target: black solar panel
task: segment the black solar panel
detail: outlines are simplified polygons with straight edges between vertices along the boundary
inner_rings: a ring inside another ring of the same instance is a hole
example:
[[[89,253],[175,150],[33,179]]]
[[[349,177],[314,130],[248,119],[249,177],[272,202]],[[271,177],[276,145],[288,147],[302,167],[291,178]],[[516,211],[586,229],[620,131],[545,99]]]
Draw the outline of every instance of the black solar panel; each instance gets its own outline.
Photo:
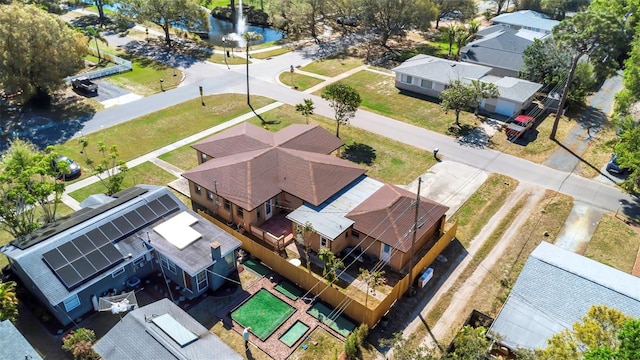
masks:
[[[72,242],[79,250],[82,254],[86,254],[96,249],[96,245],[85,235],[82,235],[77,238],[73,240],[72,241]]]
[[[126,218],[122,217],[120,217],[113,220],[112,223],[123,235],[125,235],[129,233],[134,230],[134,229],[133,225],[129,223]]]
[[[167,213],[168,211],[162,204],[158,199],[156,199],[148,203],[148,207],[156,214],[156,217],[160,217]]]
[[[78,286],[102,272],[110,268],[124,260],[123,256],[113,244],[109,242],[99,248],[95,247],[90,240],[83,235],[75,239],[43,254],[43,259],[47,264],[55,273],[65,286],[70,290]],[[82,244],[82,249],[89,251],[81,253],[75,244]],[[72,259],[76,254],[80,255]]]
[[[106,237],[111,241],[115,241],[119,239],[122,235],[118,229],[112,224],[111,223],[107,223],[103,225],[99,227],[99,228]]]
[[[57,249],[54,249],[44,254],[43,257],[47,264],[54,270],[60,268],[68,263],[68,262]]]
[[[81,257],[82,255],[72,242],[69,242],[62,245],[57,248],[60,253],[66,258],[66,260],[70,262],[75,260]]]
[[[144,219],[135,211],[132,211],[128,213],[123,216],[137,229],[145,225],[146,223]]]
[[[135,210],[141,215],[145,222],[145,223],[149,223],[155,220],[157,217],[151,210],[147,205],[144,205],[140,207]]]
[[[71,264],[69,264],[59,269],[55,272],[69,290],[70,289],[78,285],[84,278],[73,268]]]
[[[99,249],[106,258],[112,263],[118,262],[118,261],[123,259],[123,257],[121,253],[111,244],[107,244]]]
[[[107,258],[103,255],[101,251],[97,250],[94,251],[86,255],[87,260],[95,267],[98,272],[103,270],[105,269],[111,264]]]
[[[98,247],[103,246],[109,242],[109,239],[98,229],[94,229],[90,231],[85,235],[94,243],[96,247]]]
[[[159,200],[169,212],[170,212],[178,208],[179,206],[169,195],[165,194],[159,198]]]

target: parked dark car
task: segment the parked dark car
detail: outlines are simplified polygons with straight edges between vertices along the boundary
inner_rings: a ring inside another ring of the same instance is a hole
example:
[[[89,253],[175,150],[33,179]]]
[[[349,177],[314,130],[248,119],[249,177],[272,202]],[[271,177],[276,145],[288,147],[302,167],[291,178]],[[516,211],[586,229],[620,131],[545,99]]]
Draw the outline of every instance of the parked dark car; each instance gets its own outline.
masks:
[[[82,172],[80,166],[76,162],[69,158],[65,156],[60,156],[54,160],[52,164],[52,167],[57,174],[58,172],[58,178],[64,180],[64,181],[75,178],[80,176]],[[66,162],[69,168],[69,174],[62,174],[59,168],[59,163]]]
[[[626,170],[626,169],[620,166],[617,159],[618,157],[616,153],[613,153],[608,163],[607,162],[606,170],[611,173],[618,174],[624,174]]]
[[[98,85],[94,83],[89,79],[85,77],[81,77],[79,78],[73,79],[71,83],[74,90],[86,93],[93,94],[97,94],[98,92]]]

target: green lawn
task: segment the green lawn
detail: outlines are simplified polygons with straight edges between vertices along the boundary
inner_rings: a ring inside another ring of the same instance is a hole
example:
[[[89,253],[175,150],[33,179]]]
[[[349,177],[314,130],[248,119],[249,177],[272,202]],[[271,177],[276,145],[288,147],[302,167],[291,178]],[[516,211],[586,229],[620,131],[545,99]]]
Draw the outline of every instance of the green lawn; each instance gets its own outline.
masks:
[[[374,149],[376,157],[371,166],[360,164],[367,169],[368,176],[394,184],[407,184],[413,181],[436,163],[433,157],[422,150],[361,129],[349,126],[340,126],[340,138],[348,145],[355,143],[365,144]],[[297,112],[293,106],[284,105],[260,115],[267,121],[276,123],[267,125],[270,131],[277,131],[291,124],[306,123],[306,118]],[[318,115],[311,115],[310,123],[319,124],[331,133],[335,133],[335,121]],[[260,120],[255,117],[247,121],[260,126]]]
[[[308,89],[324,81],[324,80],[309,76],[300,74],[295,72],[293,74],[288,71],[286,72],[282,72],[279,76],[279,80],[284,84],[290,86],[295,86],[298,90],[303,91]]]
[[[93,158],[97,157],[97,143],[102,140],[107,146],[118,145],[121,160],[128,161],[134,158],[182,139],[203,130],[222,123],[250,111],[246,104],[246,96],[241,94],[210,95],[204,99],[206,106],[201,105],[200,99],[194,99],[148,115],[90,134],[86,136],[90,143],[86,155]],[[58,152],[72,157],[82,166],[86,168],[86,160],[83,156],[77,155],[81,149],[77,139],[72,139],[55,147]],[[274,101],[263,97],[253,96],[252,103],[255,108],[259,108]]]
[[[309,339],[303,343],[307,345],[307,349],[299,348],[293,352],[289,359],[304,360],[333,359],[337,359],[339,354],[342,352],[344,343],[340,340],[322,328],[318,327],[309,334]]]
[[[123,188],[128,188],[135,185],[140,184],[158,185],[165,186],[170,182],[176,180],[174,176],[150,162],[146,162],[133,168],[130,168],[124,181]],[[71,197],[80,202],[86,199],[89,195],[104,193],[106,188],[104,186],[100,181],[75,191],[69,194]]]
[[[226,58],[226,64],[233,65],[246,64],[246,57],[242,56],[236,54]],[[221,64],[225,64],[225,56],[222,54],[214,53],[209,56],[207,60],[214,63]],[[228,47],[225,49],[230,51]],[[224,51],[223,47],[221,49]],[[251,61],[248,62],[251,63]]]
[[[333,77],[365,64],[362,59],[340,54],[328,58],[315,61],[301,68],[302,70],[326,76]]]
[[[595,260],[618,269],[627,273],[631,273],[636,259],[640,242],[640,235],[630,226],[625,224],[622,220],[610,215],[604,215],[601,219],[583,255]]]
[[[297,310],[264,289],[261,289],[237,309],[231,313],[231,317],[243,327],[251,327],[251,332],[261,339],[264,340],[288,318]]]
[[[190,170],[198,165],[197,155],[195,150],[190,146],[193,144],[188,144],[172,151],[159,156],[159,160],[160,159],[172,164],[177,167],[183,170]]]
[[[132,62],[133,70],[129,72],[122,73],[108,77],[108,81],[114,84],[124,88],[133,93],[145,96],[147,96],[161,92],[161,79],[162,81],[162,89],[167,90],[172,89],[178,86],[182,78],[182,72],[162,63],[157,62],[144,57],[128,53],[121,52],[116,55]]]
[[[258,59],[265,59],[284,54],[292,51],[294,49],[290,47],[282,47],[280,48],[275,49],[268,51],[262,52],[258,52],[254,53],[250,51],[250,55],[255,58]]]
[[[457,135],[460,130],[455,124],[455,114],[451,111],[447,114],[441,110],[435,99],[431,98],[421,98],[414,94],[402,94],[395,86],[395,77],[383,75],[369,71],[361,71],[340,81],[355,88],[359,93],[362,99],[362,108],[408,123],[444,134]],[[471,113],[463,112],[460,116],[460,121],[463,126],[462,129],[472,129],[481,122]],[[320,95],[322,91],[317,91],[314,95]]]

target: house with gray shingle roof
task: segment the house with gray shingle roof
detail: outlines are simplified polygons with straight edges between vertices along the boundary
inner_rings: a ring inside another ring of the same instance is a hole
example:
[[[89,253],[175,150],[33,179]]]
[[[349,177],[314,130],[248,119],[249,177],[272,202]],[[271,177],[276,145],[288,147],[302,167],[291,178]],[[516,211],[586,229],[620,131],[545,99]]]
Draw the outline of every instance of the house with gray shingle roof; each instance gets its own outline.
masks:
[[[82,209],[52,224],[48,224],[33,232],[28,239],[16,239],[0,249],[0,253],[7,256],[12,272],[18,276],[24,285],[62,325],[67,325],[89,312],[94,311],[100,297],[116,294],[130,290],[140,283],[144,277],[154,274],[163,275],[172,286],[177,286],[186,298],[197,297],[209,289],[215,290],[224,284],[226,275],[236,270],[235,250],[240,247],[240,242],[227,232],[190,210],[168,188],[148,185],[139,185],[108,197],[107,202]]]
[[[105,360],[140,360],[145,359],[164,360],[187,359],[212,359],[239,360],[244,358],[187,313],[168,299],[163,299],[127,313],[118,323],[93,346],[94,350]]]
[[[548,338],[564,329],[570,329],[574,323],[582,319],[593,305],[603,305],[619,310],[629,316],[640,318],[640,279],[634,276],[546,242],[542,242],[530,255],[500,312],[490,328],[490,332],[498,334],[500,342],[513,349],[520,347],[532,349],[546,348]]]
[[[560,21],[550,19],[550,17],[544,14],[530,10],[521,10],[510,13],[503,13],[491,19],[492,24],[502,24],[517,30],[523,29],[538,32],[545,34],[550,34],[552,30]]]
[[[487,66],[491,67],[490,75],[516,77],[524,64],[524,50],[532,44],[535,39],[542,39],[550,35],[528,30],[517,30],[501,24],[490,26],[477,32],[473,41],[464,46],[460,52],[460,60],[464,62]]]
[[[2,346],[0,346],[0,359],[16,359],[43,360],[40,355],[14,325],[11,321],[5,320],[0,322],[0,337],[2,340]]]
[[[330,154],[343,144],[341,140],[317,125],[292,125],[274,133],[245,122],[193,145],[201,165],[182,174],[188,180],[193,207],[207,212],[233,224],[254,238],[278,249],[295,237],[309,245],[315,252],[325,247],[337,254],[347,247],[359,247],[375,258],[380,258],[397,270],[402,269],[409,261],[411,234],[415,218],[415,211],[409,211],[415,202],[415,195],[398,187],[380,182],[365,175],[365,169],[356,164]],[[421,223],[414,249],[433,245],[442,235],[447,207],[423,198],[419,211]],[[314,230],[309,235],[303,230],[309,224]]]
[[[440,97],[441,92],[445,90],[452,81],[459,80],[464,83],[470,83],[475,80],[492,83],[499,88],[499,97],[495,99],[482,99],[480,109],[487,112],[510,116],[516,115],[527,109],[531,104],[537,91],[543,86],[540,84],[517,78],[490,75],[492,68],[486,66],[463,62],[458,62],[427,55],[420,54],[409,59],[397,67],[393,69],[396,75],[395,85],[398,89],[425,95],[436,98]]]

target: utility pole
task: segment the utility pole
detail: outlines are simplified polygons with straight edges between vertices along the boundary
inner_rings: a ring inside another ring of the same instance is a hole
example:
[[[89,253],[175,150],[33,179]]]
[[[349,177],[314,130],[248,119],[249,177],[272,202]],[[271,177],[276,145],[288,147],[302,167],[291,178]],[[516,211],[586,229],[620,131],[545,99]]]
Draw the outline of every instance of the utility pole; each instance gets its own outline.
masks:
[[[414,248],[417,236],[419,216],[420,193],[422,180],[419,176],[418,182],[418,186],[415,205],[415,216],[414,220],[413,233],[411,245],[410,255],[409,280],[409,286],[408,290],[409,292],[409,296],[412,296],[414,291],[413,283],[414,279],[413,279],[414,255]]]

